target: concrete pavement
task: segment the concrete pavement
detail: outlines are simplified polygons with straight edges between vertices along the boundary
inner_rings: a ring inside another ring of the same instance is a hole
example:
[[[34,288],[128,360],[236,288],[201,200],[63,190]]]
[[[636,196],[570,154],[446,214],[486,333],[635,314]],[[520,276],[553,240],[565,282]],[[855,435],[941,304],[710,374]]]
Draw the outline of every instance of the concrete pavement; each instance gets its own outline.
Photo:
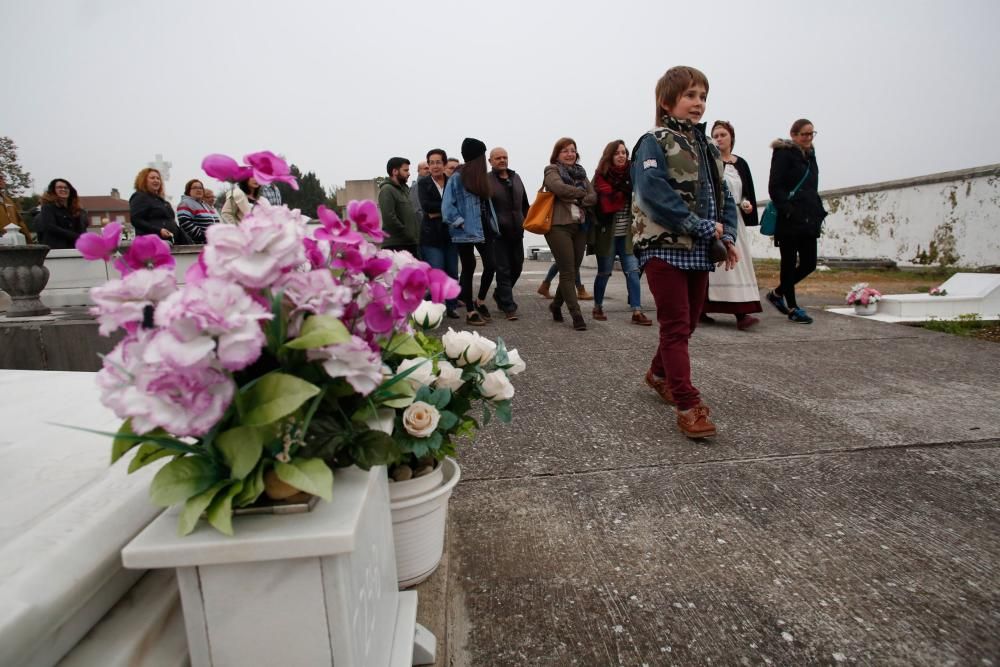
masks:
[[[586,333],[552,322],[543,299],[534,294],[541,273],[524,276],[516,292],[523,319],[478,328],[485,336],[501,336],[528,361],[528,371],[517,378],[513,425],[492,424],[458,454],[464,475],[451,500],[445,562],[420,588],[420,618],[438,637],[439,665],[790,665],[817,664],[924,665],[1000,665],[1000,356],[996,344],[813,311],[814,325],[793,325],[766,304],[760,327],[740,333],[729,316],[699,329],[690,343],[694,378],[721,432],[711,441],[689,441],[675,429],[671,411],[641,381],[656,345],[657,329],[630,325],[622,274],[614,275],[605,308],[610,320],[595,323],[585,302]],[[543,271],[548,264],[527,262],[526,271]]]

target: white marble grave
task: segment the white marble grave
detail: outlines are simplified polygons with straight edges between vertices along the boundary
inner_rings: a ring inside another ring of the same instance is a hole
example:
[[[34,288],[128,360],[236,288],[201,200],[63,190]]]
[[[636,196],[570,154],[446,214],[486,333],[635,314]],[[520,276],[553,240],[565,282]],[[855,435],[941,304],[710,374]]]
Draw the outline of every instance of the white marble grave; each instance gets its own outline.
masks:
[[[956,273],[939,287],[947,291],[947,296],[934,296],[923,294],[884,295],[878,306],[876,313],[865,318],[885,322],[923,322],[931,320],[954,320],[963,315],[976,314],[983,320],[1000,320],[1000,274],[976,273]],[[853,307],[828,309],[833,313],[855,316]]]
[[[0,507],[0,666],[9,667],[64,664],[137,665],[172,664],[168,661],[140,660],[152,637],[171,636],[170,613],[177,614],[177,591],[172,578],[146,584],[143,572],[122,568],[119,550],[162,511],[148,502],[148,486],[158,464],[127,476],[127,459],[109,467],[110,443],[109,437],[60,427],[57,423],[115,432],[121,421],[99,403],[93,373],[3,370],[0,374],[0,465],[4,473]],[[115,640],[114,651],[107,642],[87,640],[89,660],[73,663],[76,647],[124,596],[141,600],[139,613],[131,613],[132,633],[104,632]]]

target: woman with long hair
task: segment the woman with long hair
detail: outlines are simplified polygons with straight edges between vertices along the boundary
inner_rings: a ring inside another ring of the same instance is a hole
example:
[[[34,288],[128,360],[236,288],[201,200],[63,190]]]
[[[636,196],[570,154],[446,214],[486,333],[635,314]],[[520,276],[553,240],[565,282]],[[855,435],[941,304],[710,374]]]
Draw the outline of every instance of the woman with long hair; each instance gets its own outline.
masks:
[[[491,199],[491,189],[486,166],[486,145],[478,139],[467,138],[462,142],[461,153],[465,162],[455,170],[446,183],[442,197],[441,212],[443,220],[448,227],[452,242],[457,246],[461,267],[459,281],[461,289],[459,298],[465,305],[467,312],[466,322],[470,325],[481,326],[492,318],[484,302],[490,284],[481,285],[477,299],[473,299],[473,279],[476,266],[475,251],[479,252],[484,264],[483,274],[492,276],[495,270],[493,255],[494,240],[499,236],[499,228]]]
[[[261,197],[261,187],[254,177],[250,177],[236,183],[236,187],[232,187],[227,193],[221,212],[222,221],[229,224],[238,224],[245,216],[249,214]]]
[[[80,207],[77,191],[67,180],[58,178],[52,180],[41,200],[41,209],[35,220],[38,242],[54,249],[71,249],[75,247],[75,241],[87,230],[86,214]]]
[[[162,239],[177,245],[188,245],[192,243],[187,235],[177,224],[172,206],[167,200],[161,174],[157,169],[148,167],[139,171],[134,182],[135,191],[129,201],[131,223],[135,230],[136,236],[145,235],[157,235]]]
[[[754,187],[749,167],[744,159],[731,153],[735,142],[735,131],[730,122],[719,120],[713,124],[711,136],[720,152],[724,168],[724,179],[737,206],[738,216],[736,247],[742,260],[731,271],[716,271],[709,274],[709,288],[701,320],[709,322],[715,321],[704,313],[727,313],[735,316],[737,328],[742,331],[748,329],[760,321],[752,314],[762,312],[758,286],[751,257],[751,249],[747,227],[759,225]]]
[[[818,194],[818,165],[813,143],[816,132],[811,121],[799,118],[792,125],[790,131],[791,140],[777,139],[772,144],[773,151],[769,179],[769,194],[777,212],[777,223],[774,240],[780,251],[780,285],[767,294],[768,301],[795,323],[811,324],[813,320],[797,303],[794,286],[815,270],[817,261],[817,244],[827,212]]]
[[[563,321],[561,309],[564,302],[571,314],[574,330],[585,331],[587,327],[581,312],[575,282],[584,254],[586,243],[586,222],[587,210],[597,202],[597,195],[579,159],[576,143],[572,138],[564,137],[555,142],[550,158],[550,164],[544,168],[543,184],[547,190],[555,195],[551,228],[545,237],[559,270],[559,287],[549,307],[555,322]]]
[[[597,257],[598,271],[594,285],[594,301],[593,316],[595,320],[608,320],[602,306],[608,282],[612,274],[616,257],[620,260],[626,280],[628,303],[632,311],[631,323],[643,326],[652,326],[652,321],[642,313],[640,276],[638,260],[633,253],[632,215],[631,211],[632,189],[629,152],[623,140],[619,139],[608,143],[603,152],[595,173],[594,186],[598,199],[598,204],[595,210],[597,221],[592,230],[593,243]]]
[[[184,193],[177,208],[177,218],[179,226],[185,231],[194,243],[203,245],[206,241],[205,233],[210,226],[220,222],[219,214],[215,211],[214,206],[204,203],[205,191],[202,181],[198,179],[192,179],[185,184]]]

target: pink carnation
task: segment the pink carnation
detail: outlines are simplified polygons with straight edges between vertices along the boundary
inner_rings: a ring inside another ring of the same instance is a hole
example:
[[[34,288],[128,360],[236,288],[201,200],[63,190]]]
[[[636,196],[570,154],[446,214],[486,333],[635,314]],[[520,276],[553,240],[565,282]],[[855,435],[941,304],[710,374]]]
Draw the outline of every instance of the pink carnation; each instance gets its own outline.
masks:
[[[265,200],[261,200],[250,215],[238,225],[213,225],[206,231],[207,245],[203,252],[203,257],[209,276],[236,282],[248,288],[266,288],[275,282],[281,275],[305,262],[305,253],[303,244],[305,219],[298,213],[290,211],[285,207],[272,207]]]
[[[386,236],[383,231],[378,209],[375,203],[369,200],[349,202],[347,209],[347,215],[350,220],[355,223],[359,231],[367,236],[376,243],[382,241]]]
[[[110,260],[117,248],[121,235],[121,225],[117,222],[106,225],[100,235],[89,231],[78,238],[75,244],[76,249],[88,260],[95,260],[100,259],[106,262]]]
[[[396,276],[392,285],[392,296],[394,311],[398,317],[406,316],[413,312],[420,304],[428,288],[428,278],[426,270],[419,266],[405,266]]]
[[[123,276],[137,270],[144,269],[153,269],[163,267],[175,267],[175,260],[171,253],[170,247],[166,242],[156,235],[143,235],[135,238],[130,246],[122,256],[114,262],[114,266]]]
[[[177,289],[173,269],[162,268],[152,270],[141,270],[132,272],[120,279],[111,281],[91,289],[90,296],[96,305],[89,310],[98,320],[100,334],[106,336],[122,326],[129,332],[135,331],[143,322],[145,308],[154,307]]]
[[[381,355],[358,336],[352,336],[352,340],[346,343],[329,346],[309,351],[307,355],[310,360],[318,360],[328,375],[333,378],[344,378],[361,395],[366,396],[376,389],[382,381],[382,366]]]
[[[214,349],[222,366],[229,370],[240,370],[257,360],[266,341],[260,322],[271,319],[272,314],[238,285],[218,279],[209,279],[199,284],[187,285],[163,301],[156,309],[155,322],[157,326],[169,328],[179,341],[192,346],[199,345],[198,341],[210,341],[210,350]]]
[[[291,186],[294,191],[299,189],[298,183],[291,174],[289,166],[285,160],[269,151],[262,151],[244,156],[244,162],[252,169],[255,180],[262,184],[269,184],[275,182],[283,182]]]
[[[328,269],[319,269],[307,272],[290,272],[279,282],[279,286],[284,289],[284,295],[294,306],[289,318],[289,336],[296,336],[306,313],[330,315],[339,318],[343,316],[345,306],[353,299],[351,290],[339,284]]]

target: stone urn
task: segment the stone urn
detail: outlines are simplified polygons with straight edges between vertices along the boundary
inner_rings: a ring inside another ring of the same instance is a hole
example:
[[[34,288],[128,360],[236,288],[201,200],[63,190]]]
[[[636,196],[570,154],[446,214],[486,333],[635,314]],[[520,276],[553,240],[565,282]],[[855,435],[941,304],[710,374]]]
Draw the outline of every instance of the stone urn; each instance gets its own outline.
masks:
[[[49,269],[43,265],[50,248],[46,245],[31,244],[33,245],[7,246],[0,245],[0,288],[11,297],[12,303],[6,313],[7,317],[26,317],[50,314],[51,310],[40,301],[40,293],[45,287],[49,278]]]

